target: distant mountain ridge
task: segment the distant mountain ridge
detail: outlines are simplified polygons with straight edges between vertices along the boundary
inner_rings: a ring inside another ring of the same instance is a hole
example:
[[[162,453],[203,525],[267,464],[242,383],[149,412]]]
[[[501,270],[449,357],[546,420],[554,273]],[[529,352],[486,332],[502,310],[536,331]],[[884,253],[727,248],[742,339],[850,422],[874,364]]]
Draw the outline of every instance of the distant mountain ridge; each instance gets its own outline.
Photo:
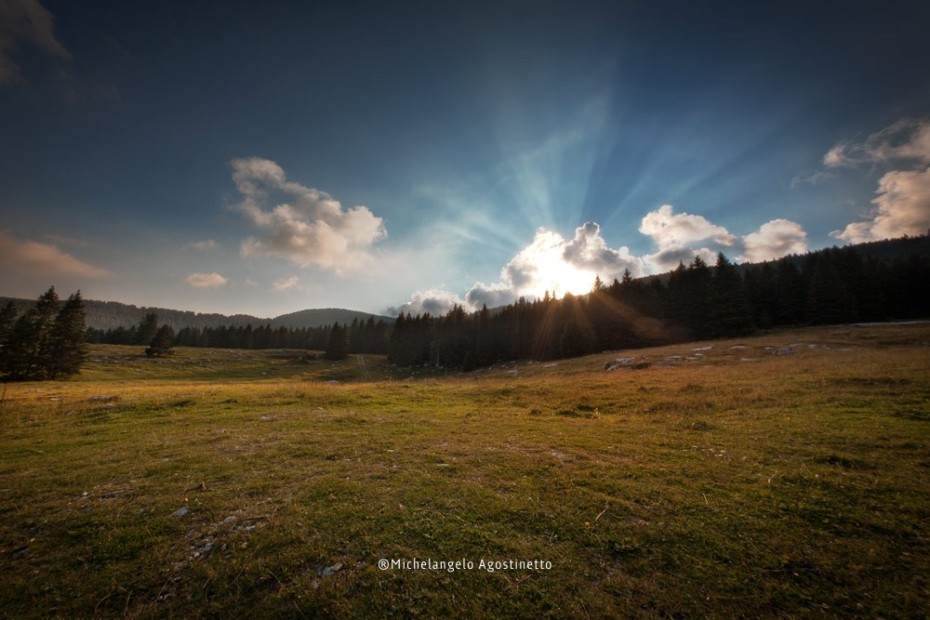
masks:
[[[185,328],[245,327],[250,324],[254,327],[269,324],[273,327],[308,328],[336,323],[347,324],[356,319],[363,323],[370,317],[392,324],[393,318],[354,310],[334,308],[308,309],[281,315],[273,318],[263,318],[245,314],[225,315],[217,313],[202,313],[164,308],[139,306],[110,301],[84,300],[86,327],[105,330],[121,327],[128,328],[139,324],[143,317],[150,312],[156,313],[160,324],[167,323],[176,331]],[[35,299],[0,297],[0,307],[12,300],[18,312],[22,313],[35,304]],[[60,295],[68,295],[70,291],[58,291]]]

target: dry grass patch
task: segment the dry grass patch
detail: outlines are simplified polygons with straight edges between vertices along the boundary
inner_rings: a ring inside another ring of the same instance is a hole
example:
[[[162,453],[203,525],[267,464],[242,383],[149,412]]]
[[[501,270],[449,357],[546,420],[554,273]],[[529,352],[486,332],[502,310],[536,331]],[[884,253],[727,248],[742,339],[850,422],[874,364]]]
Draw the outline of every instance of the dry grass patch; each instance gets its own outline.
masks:
[[[922,326],[795,330],[742,340],[687,344],[635,352],[653,361],[649,368],[604,370],[606,361],[631,354],[618,352],[547,364],[524,364],[416,380],[378,360],[368,359],[369,381],[342,366],[250,352],[188,350],[177,364],[92,362],[78,382],[7,385],[0,407],[0,609],[10,617],[161,616],[518,617],[790,616],[815,615],[907,617],[928,615],[930,491],[930,330]],[[538,559],[552,562],[550,570],[379,570],[378,559]],[[112,346],[92,352],[98,360],[131,356]]]

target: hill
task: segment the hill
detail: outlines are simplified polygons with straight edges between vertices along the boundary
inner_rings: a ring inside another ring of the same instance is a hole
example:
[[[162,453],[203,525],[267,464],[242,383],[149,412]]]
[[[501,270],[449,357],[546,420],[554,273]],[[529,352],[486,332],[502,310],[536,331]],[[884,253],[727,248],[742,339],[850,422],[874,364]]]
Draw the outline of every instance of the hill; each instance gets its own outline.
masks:
[[[360,322],[365,321],[370,317],[392,323],[392,318],[352,310],[331,308],[323,309],[310,309],[282,315],[274,318],[263,318],[245,314],[226,315],[217,313],[200,313],[189,311],[155,307],[138,306],[111,301],[84,300],[87,328],[106,330],[121,327],[128,328],[139,324],[143,317],[150,312],[156,312],[160,323],[167,323],[177,332],[184,328],[244,327],[250,324],[254,327],[269,324],[273,327],[308,328],[331,324],[335,322],[348,323],[357,318]],[[0,297],[0,306],[12,301],[19,315],[35,305],[35,299],[27,299]]]
[[[346,309],[330,308],[323,309],[307,309],[278,316],[271,321],[272,327],[299,328],[331,325],[337,322],[341,324],[350,324],[355,319],[362,323],[373,317],[376,322],[380,320],[390,323],[395,320],[391,317],[375,315],[368,313]]]

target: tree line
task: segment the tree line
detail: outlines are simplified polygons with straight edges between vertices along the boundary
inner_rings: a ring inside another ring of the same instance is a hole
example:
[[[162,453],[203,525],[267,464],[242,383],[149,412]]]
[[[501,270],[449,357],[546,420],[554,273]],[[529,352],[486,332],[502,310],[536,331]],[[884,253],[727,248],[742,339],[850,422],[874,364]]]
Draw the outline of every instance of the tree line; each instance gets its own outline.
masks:
[[[349,324],[336,323],[318,327],[302,328],[274,327],[269,323],[255,327],[250,324],[244,326],[186,327],[179,329],[173,339],[174,346],[247,349],[300,349],[326,351],[332,347],[343,346],[340,339],[345,339],[344,354],[368,353],[383,354],[387,352],[390,330],[385,321],[371,317],[364,321],[355,319]],[[92,328],[87,330],[87,342],[99,344],[121,344],[140,345],[149,344],[158,328],[158,315],[153,312],[147,314],[138,325],[127,328],[122,326],[105,330]],[[336,339],[332,338],[334,330],[338,330]]]
[[[324,351],[329,360],[359,353],[386,354],[390,362],[400,366],[432,365],[469,369],[517,359],[547,360],[584,355],[599,351],[633,348],[700,339],[738,336],[773,327],[908,319],[930,317],[930,238],[919,237],[859,246],[827,249],[768,262],[735,266],[721,253],[712,267],[699,257],[664,275],[634,279],[628,271],[608,285],[596,278],[590,293],[578,296],[567,294],[560,300],[548,293],[535,302],[522,299],[501,308],[468,313],[458,305],[442,316],[400,314],[392,326],[373,318],[310,328],[273,327],[270,323],[259,325],[173,328],[149,311],[137,326],[87,330],[80,291],[72,294],[62,306],[53,286],[21,315],[11,301],[0,312],[0,376],[10,380],[58,379],[77,373],[86,355],[86,343],[145,345],[147,355],[167,355],[173,346],[254,349],[284,348]]]
[[[910,319],[930,316],[930,256],[923,242],[914,251],[898,253],[889,261],[862,254],[856,247],[832,248],[764,263],[735,266],[721,253],[712,267],[699,257],[663,276],[635,279],[628,272],[607,286],[597,277],[589,294],[558,299],[548,294],[536,301],[521,300],[492,312],[486,308],[470,314],[457,306],[442,317],[400,315],[395,322],[388,350],[389,361],[402,366],[429,364],[470,369],[498,362],[520,359],[546,360],[578,356],[600,351],[650,346],[700,339],[738,336],[773,327]]]

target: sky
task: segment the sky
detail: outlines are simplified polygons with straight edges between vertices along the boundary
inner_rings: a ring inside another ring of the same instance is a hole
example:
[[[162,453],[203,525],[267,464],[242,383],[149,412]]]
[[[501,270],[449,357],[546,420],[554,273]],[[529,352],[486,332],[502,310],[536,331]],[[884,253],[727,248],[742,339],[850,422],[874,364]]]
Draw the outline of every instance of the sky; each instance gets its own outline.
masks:
[[[0,0],[0,295],[35,298],[52,284],[64,296],[78,288],[86,298],[179,309],[270,317],[307,308],[341,307],[377,313],[444,312],[457,302],[470,310],[544,295],[587,292],[595,280],[663,272],[700,256],[712,263],[719,251],[735,262],[760,261],[835,245],[927,233],[930,224],[930,5],[926,2],[546,2],[418,2],[83,2]]]

